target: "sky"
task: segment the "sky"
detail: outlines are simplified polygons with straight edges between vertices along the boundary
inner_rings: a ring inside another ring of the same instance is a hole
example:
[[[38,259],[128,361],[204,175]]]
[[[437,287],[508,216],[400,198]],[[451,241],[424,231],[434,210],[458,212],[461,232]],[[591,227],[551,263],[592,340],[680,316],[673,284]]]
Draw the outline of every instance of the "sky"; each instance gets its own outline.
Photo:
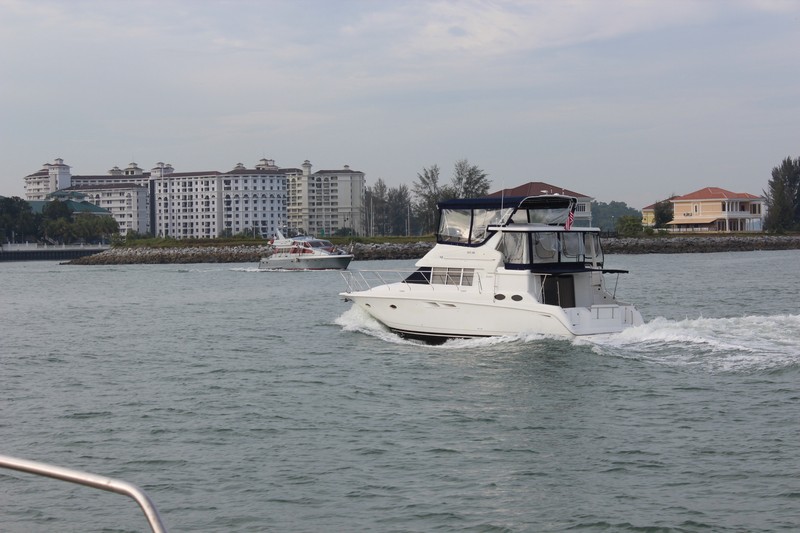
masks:
[[[442,182],[449,182],[455,162],[463,158],[487,172],[492,191],[540,180],[590,196],[601,202],[621,201],[637,209],[676,194],[686,194],[707,186],[761,195],[782,159],[800,156],[800,0],[532,0],[526,1],[270,0],[0,0],[0,195],[24,197],[24,177],[61,157],[76,175],[101,174],[133,162],[148,171],[159,162],[171,163],[177,172],[230,170],[240,162],[250,169],[264,157],[283,167],[298,167],[308,158],[314,170],[350,168],[364,172],[370,187],[380,178],[390,187],[411,186],[423,169],[438,164]]]

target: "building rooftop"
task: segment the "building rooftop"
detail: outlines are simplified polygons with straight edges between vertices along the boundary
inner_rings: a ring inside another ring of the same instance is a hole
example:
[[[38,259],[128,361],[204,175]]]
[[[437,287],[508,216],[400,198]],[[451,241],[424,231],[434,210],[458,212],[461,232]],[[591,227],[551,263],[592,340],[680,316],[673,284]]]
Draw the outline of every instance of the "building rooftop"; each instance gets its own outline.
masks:
[[[509,197],[520,196],[537,196],[543,194],[559,194],[581,198],[591,198],[590,196],[567,189],[549,184],[544,182],[528,182],[528,183],[515,187],[494,192],[488,195],[490,197],[496,197],[505,196]]]
[[[147,187],[143,185],[134,184],[129,182],[123,183],[116,183],[93,185],[75,185],[61,190],[64,191],[80,191],[87,190],[110,189],[122,189],[137,188],[146,189]]]
[[[664,201],[671,201],[679,197],[677,196],[672,196],[664,200],[659,201],[649,205],[642,208],[642,211],[648,210],[652,210],[651,211],[655,209],[656,204],[660,203]]]
[[[97,206],[86,201],[78,202],[71,200],[66,200],[62,202],[65,203],[73,213],[87,213],[101,215],[112,215],[109,211],[103,208]],[[48,201],[28,201],[34,214],[41,214],[45,205],[52,203]]]
[[[736,193],[717,187],[705,187],[705,188],[698,190],[683,196],[675,197],[670,200],[674,202],[696,200],[714,200],[721,199],[732,200],[736,199],[747,200],[754,200],[759,199],[762,197],[747,193]]]

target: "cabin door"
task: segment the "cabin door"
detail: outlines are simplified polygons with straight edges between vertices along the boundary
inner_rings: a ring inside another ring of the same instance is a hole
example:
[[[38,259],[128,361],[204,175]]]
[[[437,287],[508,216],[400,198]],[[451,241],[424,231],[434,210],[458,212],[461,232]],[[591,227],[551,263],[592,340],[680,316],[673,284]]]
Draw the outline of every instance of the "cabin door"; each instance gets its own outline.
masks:
[[[563,308],[570,308],[575,307],[575,298],[574,279],[572,275],[558,276],[549,275],[544,277],[543,303],[550,305],[557,305]]]

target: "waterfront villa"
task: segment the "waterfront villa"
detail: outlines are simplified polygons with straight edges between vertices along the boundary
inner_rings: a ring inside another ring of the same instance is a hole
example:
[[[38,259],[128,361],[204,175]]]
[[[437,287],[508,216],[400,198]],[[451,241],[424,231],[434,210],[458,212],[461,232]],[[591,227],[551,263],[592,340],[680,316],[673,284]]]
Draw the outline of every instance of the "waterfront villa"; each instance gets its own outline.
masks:
[[[593,198],[581,193],[543,182],[528,182],[528,183],[512,188],[505,189],[489,194],[488,197],[518,197],[537,196],[545,194],[556,194],[575,197],[577,201],[573,226],[590,227],[592,223],[591,203]]]
[[[655,223],[655,205],[660,202],[656,202],[642,208],[642,225],[645,227],[654,227]]]
[[[673,220],[667,224],[671,232],[758,232],[762,231],[765,213],[765,198],[747,193],[736,193],[717,187],[707,187],[685,195],[676,197],[670,200],[673,205]]]
[[[664,201],[670,202],[678,196],[673,196],[667,199],[649,205],[643,208],[642,209],[642,225],[645,227],[655,227],[655,209],[656,205]]]

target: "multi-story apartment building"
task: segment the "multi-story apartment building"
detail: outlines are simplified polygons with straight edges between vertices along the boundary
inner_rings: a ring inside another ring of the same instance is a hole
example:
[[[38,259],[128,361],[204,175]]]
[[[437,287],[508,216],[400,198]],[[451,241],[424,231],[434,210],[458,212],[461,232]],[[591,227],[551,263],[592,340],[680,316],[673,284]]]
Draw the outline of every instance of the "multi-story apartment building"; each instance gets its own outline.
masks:
[[[306,159],[300,169],[287,169],[287,190],[288,198],[287,212],[289,227],[316,235],[330,236],[344,229],[353,234],[364,234],[364,207],[365,173],[350,169],[349,164],[338,170],[322,170],[311,173],[312,164]]]
[[[74,185],[61,190],[65,191],[82,193],[87,201],[108,211],[111,216],[118,222],[121,234],[126,234],[130,231],[142,234],[147,234],[149,226],[149,198],[147,186],[130,183],[112,183],[103,185]]]
[[[52,164],[48,163],[44,165],[42,169],[30,175],[25,177],[25,192],[26,200],[31,201],[45,201],[48,194],[67,188],[71,186],[71,180],[70,167],[63,162],[63,159],[57,158]]]
[[[107,175],[88,176],[72,175],[69,166],[63,163],[63,159],[58,158],[51,164],[45,164],[41,170],[24,178],[25,182],[26,201],[44,201],[50,194],[60,191],[80,193],[89,202],[108,211],[118,222],[121,234],[125,234],[130,230],[140,233],[148,233],[150,229],[150,204],[149,185],[150,175],[142,171],[135,163],[131,163],[124,171],[115,166]]]
[[[25,178],[27,200],[43,199],[50,193],[65,188],[85,193],[88,200],[109,210],[120,224],[121,232],[133,231],[177,238],[204,238],[244,233],[266,236],[275,235],[278,229],[287,227],[318,235],[331,235],[344,228],[358,234],[363,232],[363,202],[365,183],[364,173],[345,167],[341,170],[322,170],[311,174],[311,163],[306,160],[300,168],[280,168],[270,159],[261,159],[254,169],[249,169],[240,163],[231,171],[176,172],[170,164],[159,163],[147,173],[134,162],[124,169],[115,166],[105,175],[71,175],[69,167],[59,159]]]
[[[231,171],[223,173],[217,171],[182,173],[164,172],[165,167],[155,167],[152,172],[155,176],[152,180],[154,197],[153,222],[154,233],[158,236],[171,236],[177,238],[205,238],[251,232],[255,235],[270,236],[275,235],[277,230],[286,226],[286,177],[284,171],[276,166],[273,160],[262,159],[255,169],[248,169],[240,163]]]
[[[148,187],[151,178],[151,174],[144,171],[134,161],[123,170],[116,166],[109,170],[107,174],[103,175],[76,175],[71,177],[72,186],[87,186],[125,183]],[[171,165],[166,165],[166,170],[171,170]],[[164,166],[161,162],[159,165]]]

